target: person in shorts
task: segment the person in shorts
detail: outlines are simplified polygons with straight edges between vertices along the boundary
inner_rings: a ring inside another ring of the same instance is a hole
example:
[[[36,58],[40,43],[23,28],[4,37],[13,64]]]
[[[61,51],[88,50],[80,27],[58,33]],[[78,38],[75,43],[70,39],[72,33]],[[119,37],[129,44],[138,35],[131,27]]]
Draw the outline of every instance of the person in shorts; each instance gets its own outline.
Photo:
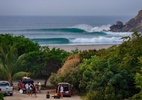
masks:
[[[34,86],[31,82],[29,85],[29,94],[32,96],[34,90]]]
[[[30,91],[29,88],[29,84],[27,82],[25,85],[26,93],[28,96]]]
[[[60,87],[60,92],[61,98],[63,98],[63,94],[64,90],[62,84]]]
[[[41,83],[40,82],[36,83],[38,84],[38,91],[41,92]]]

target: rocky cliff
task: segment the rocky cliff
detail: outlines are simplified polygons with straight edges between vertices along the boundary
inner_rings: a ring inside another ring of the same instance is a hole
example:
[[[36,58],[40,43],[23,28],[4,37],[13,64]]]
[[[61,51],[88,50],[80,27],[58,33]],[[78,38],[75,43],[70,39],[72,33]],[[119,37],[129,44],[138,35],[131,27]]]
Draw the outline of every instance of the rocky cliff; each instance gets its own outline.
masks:
[[[134,30],[132,29],[135,29],[140,32],[142,32],[142,10],[140,10],[136,16],[128,21],[129,22],[126,22],[124,26],[123,22],[119,21],[115,22],[117,23],[115,24],[110,27],[110,31],[117,32],[130,32]]]

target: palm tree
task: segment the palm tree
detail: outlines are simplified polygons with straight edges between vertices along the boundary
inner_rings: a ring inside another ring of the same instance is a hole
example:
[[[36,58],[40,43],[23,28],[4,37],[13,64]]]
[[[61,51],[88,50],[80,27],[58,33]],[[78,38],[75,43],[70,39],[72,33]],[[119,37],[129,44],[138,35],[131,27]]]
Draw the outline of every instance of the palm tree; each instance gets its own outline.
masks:
[[[2,77],[3,78],[8,80],[11,84],[12,85],[13,78],[16,77],[18,76],[16,75],[25,76],[23,75],[28,75],[28,73],[26,72],[18,72],[17,68],[18,69],[17,63],[20,58],[19,56],[18,58],[17,48],[13,45],[14,46],[8,45],[4,44],[6,43],[1,43],[0,46],[0,74]]]

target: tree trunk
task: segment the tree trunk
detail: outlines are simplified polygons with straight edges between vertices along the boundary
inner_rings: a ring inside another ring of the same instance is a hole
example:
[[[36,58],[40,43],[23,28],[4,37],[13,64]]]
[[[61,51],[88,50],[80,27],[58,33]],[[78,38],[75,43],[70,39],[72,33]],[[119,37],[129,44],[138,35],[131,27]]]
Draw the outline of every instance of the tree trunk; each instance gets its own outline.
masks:
[[[47,82],[49,77],[50,77],[51,74],[49,75],[44,78],[45,80],[44,84],[46,88],[46,86]]]
[[[11,86],[13,86],[12,77],[11,73],[9,73],[8,76],[8,80]]]
[[[46,87],[46,86],[48,79],[49,78],[45,78],[44,86]]]

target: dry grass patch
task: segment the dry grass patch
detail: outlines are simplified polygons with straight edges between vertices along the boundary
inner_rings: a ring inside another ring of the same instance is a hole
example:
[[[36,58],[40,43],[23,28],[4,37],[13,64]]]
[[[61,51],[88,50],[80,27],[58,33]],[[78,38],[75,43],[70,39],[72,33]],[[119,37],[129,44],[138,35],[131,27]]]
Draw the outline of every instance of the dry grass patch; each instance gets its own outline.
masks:
[[[59,69],[58,73],[62,73],[61,74],[65,72],[66,70],[70,68],[75,67],[79,64],[80,64],[80,58],[78,54],[74,54],[74,55],[69,56],[62,67]]]

